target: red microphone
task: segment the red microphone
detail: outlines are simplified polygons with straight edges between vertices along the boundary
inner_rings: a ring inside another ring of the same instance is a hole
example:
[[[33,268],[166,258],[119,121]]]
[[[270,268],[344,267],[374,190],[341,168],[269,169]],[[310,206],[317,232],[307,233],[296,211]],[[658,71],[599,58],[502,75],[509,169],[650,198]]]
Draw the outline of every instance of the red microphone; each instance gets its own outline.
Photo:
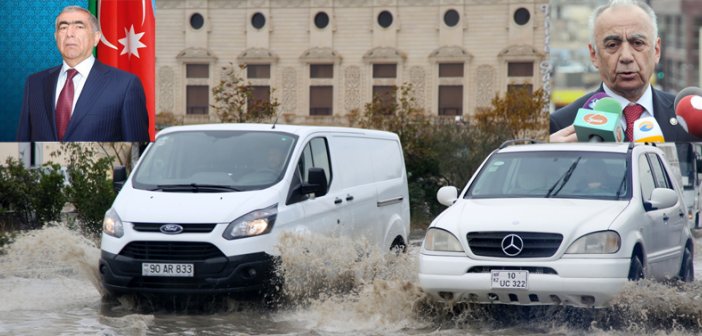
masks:
[[[698,88],[686,88],[680,91],[675,100],[675,112],[680,125],[690,134],[696,137],[702,137],[702,90]]]

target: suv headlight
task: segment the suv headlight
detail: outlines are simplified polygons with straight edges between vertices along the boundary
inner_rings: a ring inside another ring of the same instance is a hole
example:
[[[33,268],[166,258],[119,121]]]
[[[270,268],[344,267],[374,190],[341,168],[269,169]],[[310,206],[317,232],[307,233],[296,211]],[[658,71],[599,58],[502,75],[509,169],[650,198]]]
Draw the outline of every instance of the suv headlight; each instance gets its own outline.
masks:
[[[454,235],[449,232],[442,229],[434,228],[430,228],[427,232],[425,237],[424,244],[424,249],[431,251],[454,252],[465,252],[462,246],[459,241]]]
[[[223,238],[230,240],[260,235],[265,234],[270,232],[277,216],[277,203],[269,207],[263,209],[255,210],[232,221],[223,232]]]
[[[607,254],[616,253],[621,246],[621,239],[618,233],[614,231],[599,231],[601,232],[590,233],[579,238],[569,246],[565,254]]]
[[[123,224],[120,218],[116,212],[112,207],[106,213],[103,222],[103,231],[104,233],[117,238],[121,238],[123,236],[124,232]]]

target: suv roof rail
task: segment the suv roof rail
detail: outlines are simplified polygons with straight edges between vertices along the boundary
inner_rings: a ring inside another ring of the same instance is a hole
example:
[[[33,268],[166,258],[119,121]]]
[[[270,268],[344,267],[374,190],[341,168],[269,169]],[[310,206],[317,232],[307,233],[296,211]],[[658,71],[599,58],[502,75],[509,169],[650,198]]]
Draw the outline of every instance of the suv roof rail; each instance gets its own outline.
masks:
[[[534,139],[522,138],[524,139],[514,139],[505,141],[500,145],[498,149],[502,149],[506,147],[522,143],[535,144],[539,143],[543,143],[543,141],[541,141]]]

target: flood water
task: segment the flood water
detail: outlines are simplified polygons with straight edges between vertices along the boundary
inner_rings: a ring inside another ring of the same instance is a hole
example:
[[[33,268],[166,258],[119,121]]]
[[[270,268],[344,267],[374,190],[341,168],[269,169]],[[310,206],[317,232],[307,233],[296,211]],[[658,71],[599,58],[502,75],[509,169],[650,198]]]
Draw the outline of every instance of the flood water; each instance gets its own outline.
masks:
[[[130,297],[108,300],[102,298],[97,269],[99,250],[95,243],[62,226],[53,226],[18,236],[0,257],[0,335],[247,335],[251,334],[290,335],[612,335],[696,335],[702,333],[702,282],[698,280],[690,284],[663,284],[644,281],[627,287],[612,308],[599,310],[551,307],[525,309],[502,305],[450,307],[427,297],[417,287],[417,246],[412,246],[405,255],[385,255],[363,244],[331,238],[287,236],[282,239],[280,247],[283,257],[281,269],[287,279],[282,294],[272,301],[211,298],[197,302],[160,300]],[[696,278],[702,279],[702,239],[698,238],[696,249]]]

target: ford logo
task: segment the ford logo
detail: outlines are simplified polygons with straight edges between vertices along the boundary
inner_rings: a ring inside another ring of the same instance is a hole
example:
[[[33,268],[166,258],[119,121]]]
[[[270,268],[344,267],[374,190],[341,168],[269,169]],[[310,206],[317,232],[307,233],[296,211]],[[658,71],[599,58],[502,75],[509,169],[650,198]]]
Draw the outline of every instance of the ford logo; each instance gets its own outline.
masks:
[[[160,231],[163,233],[168,234],[177,234],[182,233],[184,229],[181,225],[175,224],[165,224],[160,227]]]

